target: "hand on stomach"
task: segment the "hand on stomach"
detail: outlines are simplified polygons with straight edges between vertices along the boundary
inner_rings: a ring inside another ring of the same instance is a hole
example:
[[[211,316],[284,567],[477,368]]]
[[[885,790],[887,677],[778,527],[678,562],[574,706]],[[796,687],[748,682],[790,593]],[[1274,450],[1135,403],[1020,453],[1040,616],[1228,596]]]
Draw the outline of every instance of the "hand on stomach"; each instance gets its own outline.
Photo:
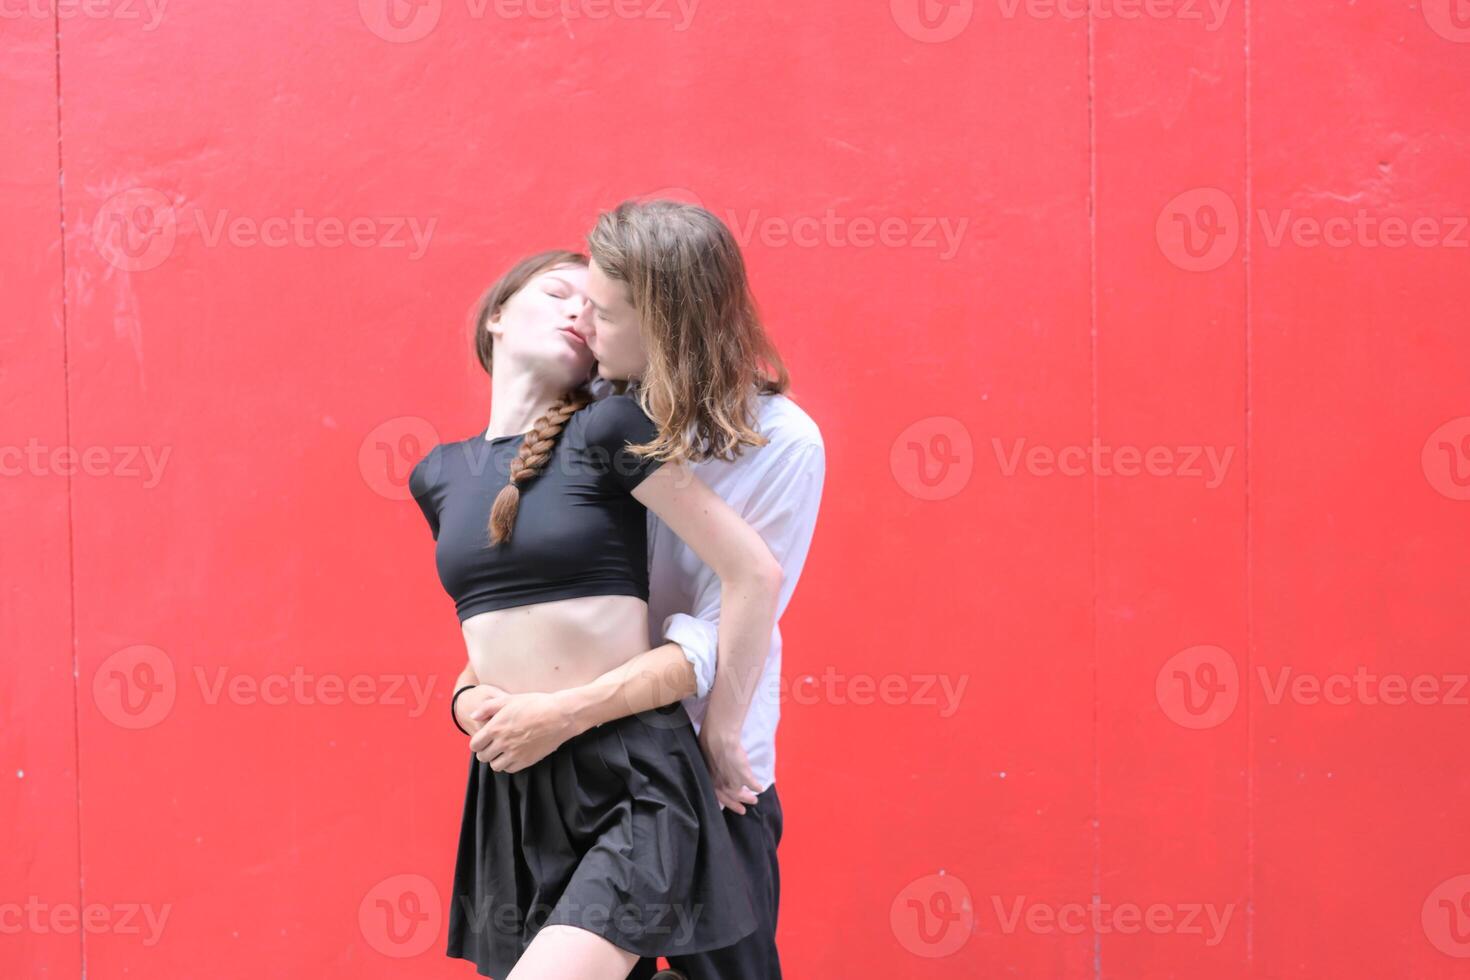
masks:
[[[461,623],[469,658],[479,681],[500,687],[511,693],[556,691],[584,684],[648,649],[647,605],[638,597],[613,595],[580,597],[509,608],[475,615]]]

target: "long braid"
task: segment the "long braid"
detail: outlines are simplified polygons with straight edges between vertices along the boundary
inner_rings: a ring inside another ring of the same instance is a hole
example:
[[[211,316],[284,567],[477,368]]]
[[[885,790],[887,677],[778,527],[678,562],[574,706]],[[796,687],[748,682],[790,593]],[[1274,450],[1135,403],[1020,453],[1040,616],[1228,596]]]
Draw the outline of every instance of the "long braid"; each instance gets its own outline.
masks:
[[[565,396],[551,407],[526,434],[516,457],[512,460],[509,471],[509,482],[496,496],[491,509],[487,530],[491,544],[500,544],[509,538],[517,515],[520,498],[520,485],[534,478],[544,467],[568,419],[591,401],[590,393],[584,388],[580,388]]]

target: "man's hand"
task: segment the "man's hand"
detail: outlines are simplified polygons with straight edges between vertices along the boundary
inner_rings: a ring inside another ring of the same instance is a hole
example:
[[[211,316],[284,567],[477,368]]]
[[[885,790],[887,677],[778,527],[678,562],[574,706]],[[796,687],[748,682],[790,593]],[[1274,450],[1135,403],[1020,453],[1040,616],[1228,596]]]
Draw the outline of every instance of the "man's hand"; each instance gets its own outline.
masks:
[[[537,692],[512,694],[491,685],[481,685],[490,691],[471,713],[471,717],[479,726],[470,739],[470,747],[480,761],[488,763],[494,771],[517,772],[538,762],[580,731],[574,718],[557,695]],[[466,692],[465,698],[476,692]]]
[[[730,726],[711,724],[708,717],[699,734],[699,741],[710,771],[716,795],[720,804],[738,814],[744,814],[746,805],[754,805],[758,802],[757,793],[764,791],[752,773],[747,756],[742,746],[739,730]]]

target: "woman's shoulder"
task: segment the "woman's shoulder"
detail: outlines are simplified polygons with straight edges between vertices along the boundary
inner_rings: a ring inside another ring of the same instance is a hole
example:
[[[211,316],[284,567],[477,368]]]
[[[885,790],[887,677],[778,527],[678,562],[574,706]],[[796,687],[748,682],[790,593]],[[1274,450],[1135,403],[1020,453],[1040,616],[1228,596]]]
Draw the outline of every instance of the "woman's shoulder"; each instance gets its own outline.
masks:
[[[622,393],[607,395],[591,402],[578,412],[586,441],[590,444],[616,449],[627,443],[637,444],[649,441],[657,435],[657,427],[633,395]]]
[[[635,393],[630,391],[618,393],[608,393],[589,402],[581,411],[589,414],[589,417],[623,417],[640,416],[647,417]]]
[[[458,440],[436,443],[412,467],[409,474],[408,483],[411,494],[416,497],[452,482],[456,479],[455,473],[482,472],[487,465],[495,444],[485,439],[485,429],[478,433]]]
[[[427,453],[411,468],[408,479],[408,487],[412,496],[421,497],[440,484],[443,474],[443,454],[444,444],[438,443],[431,447]]]

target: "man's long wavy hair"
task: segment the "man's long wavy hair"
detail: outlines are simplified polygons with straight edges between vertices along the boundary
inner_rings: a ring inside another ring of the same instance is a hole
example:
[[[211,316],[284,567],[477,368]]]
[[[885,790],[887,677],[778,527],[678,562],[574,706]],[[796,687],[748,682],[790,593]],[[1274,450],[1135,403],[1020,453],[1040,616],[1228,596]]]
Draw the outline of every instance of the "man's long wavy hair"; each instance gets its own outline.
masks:
[[[511,461],[507,485],[500,490],[493,502],[487,525],[489,543],[498,546],[510,537],[518,511],[521,485],[535,478],[544,468],[568,419],[592,400],[585,384],[566,393],[527,432],[515,458]],[[568,266],[586,267],[588,260],[583,253],[560,250],[552,250],[529,256],[521,260],[491,285],[480,298],[472,315],[474,352],[486,374],[493,374],[493,339],[487,327],[490,320],[509,300],[533,279],[545,272]]]
[[[745,446],[762,446],[768,441],[756,431],[756,392],[785,392],[790,380],[780,356],[766,334],[750,289],[743,257],[728,227],[703,207],[659,199],[649,202],[627,201],[600,216],[588,239],[591,258],[609,278],[627,284],[632,304],[640,316],[649,365],[637,388],[637,399],[658,428],[657,439],[630,449],[639,455],[665,460],[735,459]]]

